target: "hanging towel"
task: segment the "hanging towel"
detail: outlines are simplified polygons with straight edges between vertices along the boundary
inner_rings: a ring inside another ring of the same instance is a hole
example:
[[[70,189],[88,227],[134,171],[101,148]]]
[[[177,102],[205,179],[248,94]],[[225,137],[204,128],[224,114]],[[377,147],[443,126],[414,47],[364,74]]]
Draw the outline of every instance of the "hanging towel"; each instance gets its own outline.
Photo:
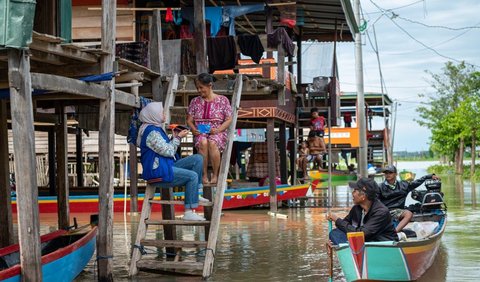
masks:
[[[248,34],[244,35],[239,35],[238,38],[238,43],[240,50],[243,55],[250,56],[254,62],[258,64],[263,55],[264,51],[262,44],[258,35],[251,35]]]
[[[222,12],[223,8],[221,7],[205,7],[205,19],[209,21],[210,21],[210,32],[211,36],[215,37],[220,29],[221,28],[222,20]],[[194,28],[194,9],[191,7],[185,7],[187,8],[182,8],[182,17],[190,22],[190,28],[193,32]]]
[[[295,56],[295,46],[293,42],[284,28],[280,27],[267,35],[267,46],[271,48],[277,48],[277,46],[281,43],[284,48],[289,56]]]
[[[167,8],[165,18],[165,22],[172,22],[174,21],[173,18],[172,8]]]
[[[256,4],[254,5],[232,6],[224,6],[223,9],[223,25],[229,27],[229,35],[234,37],[235,33],[235,17],[241,16],[247,14],[262,11],[264,11],[266,5],[262,4]]]
[[[236,44],[233,36],[229,36],[227,37],[213,37],[207,38],[207,50],[209,65],[209,72],[212,73],[216,70],[232,69],[236,66],[237,62]]]

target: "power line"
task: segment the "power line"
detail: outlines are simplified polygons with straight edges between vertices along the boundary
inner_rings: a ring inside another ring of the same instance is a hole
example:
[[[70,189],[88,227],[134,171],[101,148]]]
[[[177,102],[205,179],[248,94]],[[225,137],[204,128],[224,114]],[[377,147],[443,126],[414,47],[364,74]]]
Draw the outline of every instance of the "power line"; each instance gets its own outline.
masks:
[[[432,28],[438,28],[450,30],[454,31],[467,30],[476,29],[480,29],[480,25],[479,27],[478,24],[474,26],[470,26],[457,28],[447,27],[449,26],[434,25],[430,25],[403,17],[393,12],[390,13],[392,14],[391,16],[392,18],[396,18],[412,23],[421,25],[425,27]]]
[[[411,6],[412,6],[419,3],[424,2],[424,0],[418,0],[420,1],[416,1],[412,3],[401,6],[394,8],[388,9],[391,10],[397,10]],[[366,15],[372,14],[376,14],[381,13],[383,12],[370,12],[365,14],[368,14]]]
[[[409,37],[413,40],[421,45],[427,49],[433,52],[439,56],[456,62],[461,63],[462,61],[442,54],[440,53],[436,50],[417,39],[406,30],[402,27],[390,17],[389,18],[388,16],[384,9],[379,6],[372,0],[369,1],[374,5],[387,16],[392,22],[395,25],[401,30]],[[466,62],[464,63],[475,67],[480,67],[477,65]]]

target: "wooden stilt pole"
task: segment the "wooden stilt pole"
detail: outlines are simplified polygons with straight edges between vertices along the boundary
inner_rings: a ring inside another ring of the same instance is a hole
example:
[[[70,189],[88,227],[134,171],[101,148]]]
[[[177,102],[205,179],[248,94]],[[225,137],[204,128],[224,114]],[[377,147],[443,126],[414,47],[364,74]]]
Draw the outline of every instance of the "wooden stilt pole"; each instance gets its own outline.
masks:
[[[270,117],[267,121],[267,149],[268,159],[273,161],[268,162],[268,170],[270,194],[270,212],[277,212],[277,202],[276,183],[275,178],[276,180],[276,150],[275,146],[274,123],[274,119]]]
[[[197,72],[198,74],[208,72],[207,61],[206,33],[205,16],[205,0],[195,0],[194,3],[194,28],[195,26],[194,35],[194,40],[196,56]]]
[[[68,201],[69,193],[69,184],[67,167],[68,159],[67,132],[67,118],[63,105],[56,105],[56,112],[59,118],[59,123],[56,127],[56,161],[57,165],[56,176],[57,176],[56,181],[58,189],[57,201],[58,225],[58,229],[68,229],[69,225],[69,205]]]
[[[13,144],[16,181],[17,199],[18,234],[20,249],[20,260],[22,281],[42,281],[41,256],[38,199],[38,191],[36,175],[36,167],[34,133],[33,118],[32,99],[31,94],[30,61],[28,53],[24,50],[9,49],[8,54],[10,96],[13,138]]]
[[[103,152],[99,155],[99,172],[100,176],[99,199],[99,219],[98,230],[97,251],[98,281],[113,281],[113,196],[114,192],[113,185],[113,165],[114,160],[113,156],[114,138],[114,119],[115,101],[113,95],[115,88],[113,80],[102,83],[109,87],[109,92],[106,100],[100,101],[99,127],[99,152]],[[102,50],[106,53],[101,60],[101,72],[104,73],[113,71],[113,63],[115,55],[116,0],[102,0]]]
[[[129,154],[130,156],[129,160],[130,176],[130,212],[134,213],[138,212],[138,197],[137,168],[138,170],[137,161],[137,147],[133,144],[129,144]],[[139,92],[139,87],[134,85],[131,89],[131,93],[137,97]],[[139,81],[136,80],[132,80],[133,85]]]
[[[152,24],[150,28],[150,64],[152,70],[161,74],[164,69],[163,55],[162,40],[162,34],[161,21],[160,10],[153,10]],[[162,88],[161,77],[156,77],[152,79],[152,92],[153,100],[158,101],[164,101],[163,93]]]
[[[0,229],[0,248],[5,247],[14,243],[11,202],[11,195],[9,179],[9,154],[8,137],[7,114],[7,102],[3,99],[0,103],[0,226],[3,226]]]

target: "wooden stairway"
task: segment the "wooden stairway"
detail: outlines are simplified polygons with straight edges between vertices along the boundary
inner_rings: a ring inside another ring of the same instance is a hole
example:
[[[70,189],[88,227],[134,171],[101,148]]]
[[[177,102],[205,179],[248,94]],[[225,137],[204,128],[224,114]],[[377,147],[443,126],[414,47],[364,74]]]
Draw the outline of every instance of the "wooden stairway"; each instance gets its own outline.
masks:
[[[136,275],[139,269],[145,269],[167,271],[189,271],[189,274],[196,274],[201,272],[204,279],[210,277],[213,271],[214,260],[224,194],[227,184],[227,178],[231,153],[236,125],[243,83],[243,75],[237,75],[231,103],[233,111],[232,122],[229,127],[227,143],[222,157],[217,187],[211,187],[204,184],[203,195],[212,202],[204,205],[204,215],[207,221],[187,221],[175,219],[174,205],[183,205],[184,201],[173,200],[173,188],[161,188],[162,200],[154,200],[155,186],[147,185],[135,242],[132,248],[132,257],[129,272],[130,277]],[[178,76],[176,75],[170,80],[167,96],[165,100],[165,107],[166,123],[170,122],[170,110],[174,108],[175,95],[178,84]],[[146,239],[148,225],[163,225],[164,240]],[[199,232],[204,231],[204,234],[195,234],[194,240],[182,240],[177,237],[177,228],[196,226],[190,229]],[[166,258],[141,259],[146,254],[147,246],[165,249]],[[153,204],[160,204],[162,208],[162,220],[151,219],[151,210]],[[194,258],[182,256],[182,249],[193,248],[198,250],[195,254],[203,253],[205,258],[198,256]]]

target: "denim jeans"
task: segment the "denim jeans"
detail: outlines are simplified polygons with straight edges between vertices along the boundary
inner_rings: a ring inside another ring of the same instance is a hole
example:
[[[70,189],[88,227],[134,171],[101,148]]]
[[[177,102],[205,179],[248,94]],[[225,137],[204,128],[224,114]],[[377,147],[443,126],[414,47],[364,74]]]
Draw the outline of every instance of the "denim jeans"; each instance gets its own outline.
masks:
[[[337,228],[335,229],[333,229],[329,234],[329,236],[330,242],[331,240],[334,245],[337,245],[341,243],[345,243],[348,241],[347,238],[346,233]]]
[[[188,157],[179,160],[174,163],[173,170],[174,178],[172,182],[158,183],[155,184],[156,187],[161,187],[165,188],[179,186],[185,186],[185,208],[190,209],[198,207],[199,190],[203,187],[202,183],[203,171],[203,156],[199,154],[195,154]]]

